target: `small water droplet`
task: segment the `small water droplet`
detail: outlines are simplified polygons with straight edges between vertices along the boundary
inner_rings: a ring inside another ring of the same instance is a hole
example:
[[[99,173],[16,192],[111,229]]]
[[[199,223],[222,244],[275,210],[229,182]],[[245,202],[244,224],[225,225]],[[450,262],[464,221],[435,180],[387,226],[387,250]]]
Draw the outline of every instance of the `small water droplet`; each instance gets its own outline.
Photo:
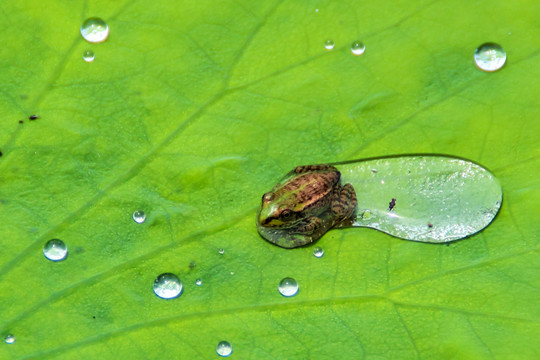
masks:
[[[325,49],[329,50],[327,51],[333,50],[335,46],[335,42],[333,40],[329,39],[325,41],[324,45]]]
[[[52,261],[62,261],[67,257],[68,251],[67,247],[63,241],[59,239],[52,239],[47,242],[43,248],[43,252],[46,258]]]
[[[15,343],[16,339],[14,335],[12,334],[7,334],[4,339],[6,344],[11,344]]]
[[[82,37],[87,41],[93,43],[99,43],[105,41],[109,35],[109,28],[105,21],[99,18],[90,18],[85,20],[80,29]]]
[[[482,70],[487,72],[491,72],[496,71],[503,67],[506,61],[506,53],[504,49],[499,45],[494,43],[486,43],[476,48],[474,55],[474,61],[478,68]]]
[[[236,275],[235,274],[235,272],[231,271],[230,274],[232,276]]]
[[[223,248],[220,248],[218,251],[219,254],[222,255],[226,252],[225,251]]]
[[[156,295],[161,298],[166,299],[170,299],[178,297],[182,293],[183,287],[182,283],[179,278],[175,275],[171,273],[165,273],[158,276],[155,280],[153,286],[153,290]]]
[[[223,357],[227,357],[231,355],[233,350],[231,345],[229,342],[225,341],[221,341],[217,346],[216,348],[216,352],[219,356]]]
[[[315,9],[315,12],[319,12],[319,9]]]
[[[91,50],[87,50],[83,53],[83,57],[84,61],[88,62],[92,62],[95,58],[95,55],[93,51]]]
[[[313,252],[313,255],[318,258],[321,258],[324,254],[324,250],[322,248],[318,247],[316,247]]]
[[[298,293],[299,287],[297,281],[294,279],[289,277],[285,277],[287,278],[282,279],[279,284],[278,289],[282,296],[289,297],[296,295]]]
[[[196,279],[195,283],[197,286],[201,286],[203,282],[202,281],[201,279]]]
[[[146,219],[146,215],[144,211],[141,210],[137,210],[136,212],[135,210],[132,216],[134,221],[139,224],[144,223]]]
[[[352,54],[357,55],[357,56],[362,55],[365,51],[365,46],[362,42],[358,41],[354,41],[351,46],[351,50]]]

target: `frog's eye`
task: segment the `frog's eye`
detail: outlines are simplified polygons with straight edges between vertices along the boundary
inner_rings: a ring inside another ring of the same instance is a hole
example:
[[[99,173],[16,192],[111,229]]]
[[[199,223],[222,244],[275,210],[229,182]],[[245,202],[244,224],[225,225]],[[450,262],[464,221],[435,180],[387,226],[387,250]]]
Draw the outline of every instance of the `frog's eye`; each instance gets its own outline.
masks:
[[[292,211],[287,209],[285,210],[283,210],[280,216],[281,216],[282,219],[286,221],[286,220],[290,220],[292,216]]]

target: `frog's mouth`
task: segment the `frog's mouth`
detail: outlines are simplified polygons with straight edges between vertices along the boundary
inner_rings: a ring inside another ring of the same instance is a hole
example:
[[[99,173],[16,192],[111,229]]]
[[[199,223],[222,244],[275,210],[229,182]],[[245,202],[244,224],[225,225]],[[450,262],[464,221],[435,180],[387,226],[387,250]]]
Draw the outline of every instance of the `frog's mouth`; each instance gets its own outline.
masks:
[[[313,240],[312,236],[292,233],[291,234],[290,229],[281,227],[282,228],[272,227],[264,227],[258,223],[257,229],[260,235],[267,241],[274,244],[284,248],[294,248],[305,245],[311,243]]]

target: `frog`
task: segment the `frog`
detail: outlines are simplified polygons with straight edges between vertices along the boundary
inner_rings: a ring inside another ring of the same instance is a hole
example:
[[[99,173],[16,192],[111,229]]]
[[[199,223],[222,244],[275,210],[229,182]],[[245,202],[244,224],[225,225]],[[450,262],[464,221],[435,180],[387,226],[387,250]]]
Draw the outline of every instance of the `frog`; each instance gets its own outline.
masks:
[[[352,185],[348,183],[341,185],[341,174],[335,166],[328,164],[297,166],[290,172],[268,192],[262,196],[262,203],[257,218],[257,228],[260,235],[269,242],[284,248],[294,248],[307,245],[316,241],[332,228],[345,226],[354,221],[357,202],[356,194]]]

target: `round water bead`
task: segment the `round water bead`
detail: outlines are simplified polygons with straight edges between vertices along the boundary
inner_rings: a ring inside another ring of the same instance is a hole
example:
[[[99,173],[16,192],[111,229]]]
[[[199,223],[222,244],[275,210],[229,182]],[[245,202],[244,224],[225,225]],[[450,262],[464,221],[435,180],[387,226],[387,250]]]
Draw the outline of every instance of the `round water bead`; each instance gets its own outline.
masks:
[[[156,295],[161,298],[166,299],[170,299],[178,297],[182,293],[183,287],[182,283],[179,278],[175,275],[171,273],[165,273],[158,276],[155,280],[153,286],[153,290]]]
[[[496,71],[503,67],[506,61],[506,53],[504,49],[499,45],[494,43],[485,43],[480,46],[475,50],[474,57],[474,61],[478,68],[482,70],[487,72],[491,72]]]
[[[137,210],[136,212],[135,210],[132,216],[134,221],[139,224],[144,223],[146,219],[146,215],[144,211],[141,210]]]
[[[221,341],[216,347],[216,352],[219,356],[223,357],[227,357],[231,355],[233,350],[231,345],[229,342],[225,341]]]
[[[63,241],[59,239],[51,239],[45,244],[43,248],[43,252],[46,258],[52,261],[62,261],[67,257],[68,251],[67,247]]]
[[[92,62],[95,58],[95,55],[93,51],[91,50],[87,50],[83,53],[83,57],[84,61],[88,62]]]
[[[357,55],[357,56],[362,55],[365,51],[365,46],[362,42],[358,41],[354,41],[351,46],[351,50],[352,54]]]
[[[313,255],[318,258],[321,258],[324,254],[324,250],[322,248],[318,247],[316,247],[313,252]]]
[[[84,21],[80,29],[82,37],[86,40],[91,43],[99,43],[105,41],[109,35],[109,28],[105,21],[99,18],[93,17]]]
[[[331,51],[329,50],[333,50],[335,46],[335,42],[333,40],[329,39],[325,41],[324,45],[325,49]]]
[[[4,339],[5,343],[7,344],[11,344],[15,343],[16,339],[14,335],[12,334],[7,334]]]
[[[279,284],[278,287],[278,292],[279,290],[280,294],[286,297],[291,297],[297,294],[299,290],[299,286],[296,280],[292,278],[288,277],[282,279]]]

